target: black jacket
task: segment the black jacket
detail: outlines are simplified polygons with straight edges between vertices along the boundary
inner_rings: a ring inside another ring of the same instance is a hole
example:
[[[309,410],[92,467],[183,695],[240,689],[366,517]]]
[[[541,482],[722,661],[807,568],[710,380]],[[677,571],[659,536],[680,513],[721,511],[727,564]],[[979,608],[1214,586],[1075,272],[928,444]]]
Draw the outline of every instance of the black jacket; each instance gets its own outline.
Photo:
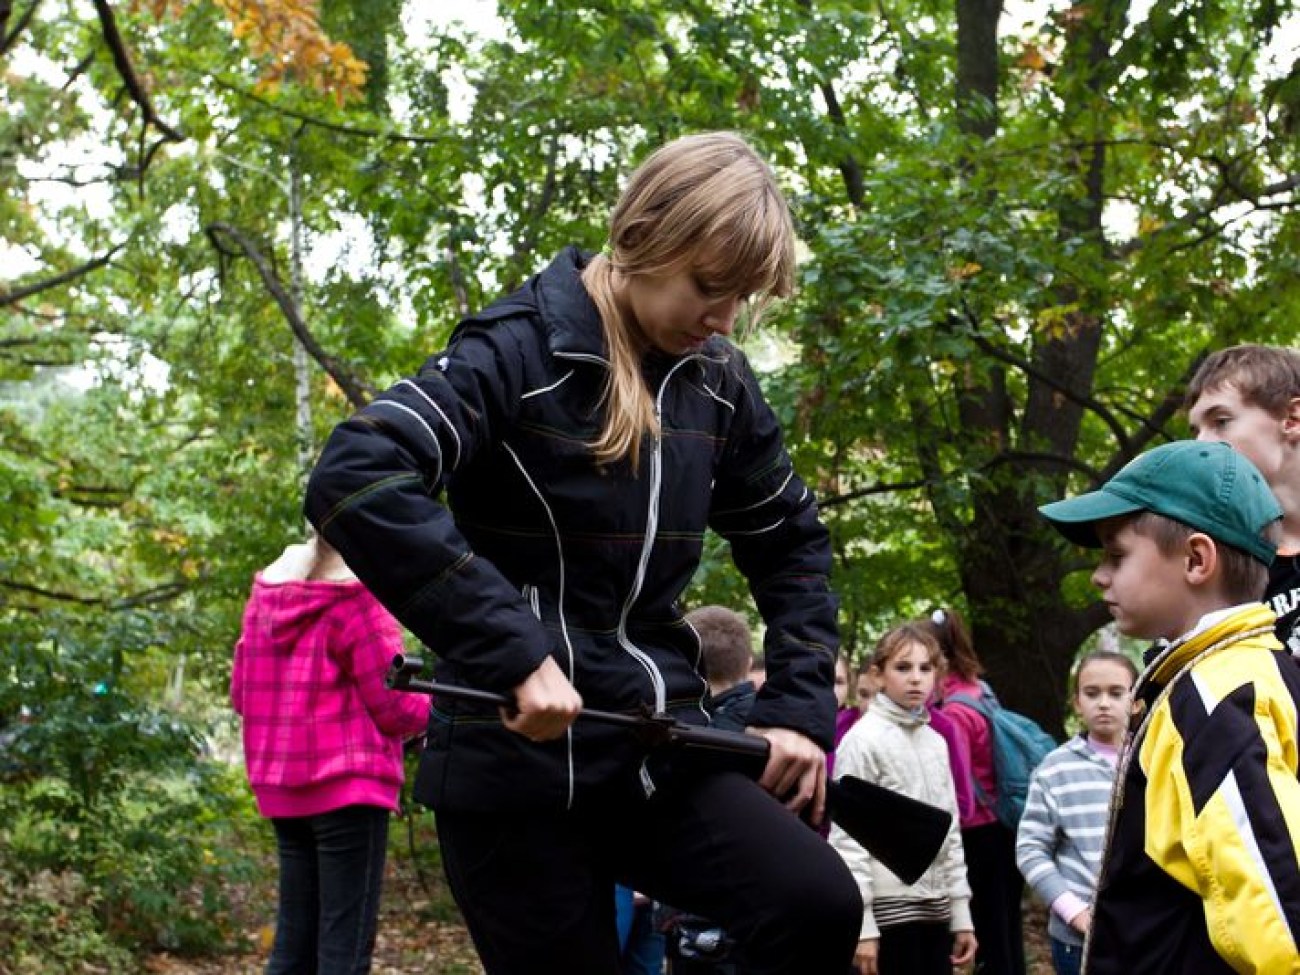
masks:
[[[607,361],[598,313],[578,278],[586,258],[570,248],[523,288],[458,326],[447,351],[430,359],[416,378],[401,381],[334,431],[309,482],[306,514],[371,590],[438,658],[438,678],[504,692],[516,686],[550,653],[592,708],[631,711],[646,703],[693,723],[708,723],[699,644],[676,603],[699,563],[706,526],[727,539],[766,622],[767,681],[753,708],[751,724],[795,728],[828,748],[833,740],[833,663],[837,642],[834,599],[828,588],[830,544],[810,493],[794,472],[775,420],[743,355],[719,337],[686,358],[648,355],[644,370],[659,411],[663,436],[644,446],[640,468],[597,466],[588,445],[598,434]],[[415,795],[436,808],[465,810],[528,807],[569,808],[600,790],[652,792],[637,746],[624,731],[579,721],[562,740],[538,745],[501,728],[494,712],[443,703],[435,710]]]

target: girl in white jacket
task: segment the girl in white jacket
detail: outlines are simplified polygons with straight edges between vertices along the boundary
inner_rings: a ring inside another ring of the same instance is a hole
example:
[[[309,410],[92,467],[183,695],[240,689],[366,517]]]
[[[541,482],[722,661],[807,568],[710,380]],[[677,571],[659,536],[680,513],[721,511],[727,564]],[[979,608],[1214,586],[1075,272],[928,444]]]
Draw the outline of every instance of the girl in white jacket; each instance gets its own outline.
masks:
[[[865,907],[854,966],[863,975],[951,975],[952,967],[972,961],[977,946],[969,907],[970,895],[957,820],[956,798],[944,739],[930,727],[926,706],[943,666],[943,653],[926,627],[908,622],[889,631],[876,645],[869,663],[879,689],[871,708],[847,733],[836,752],[835,776],[854,775],[952,812],[953,821],[944,844],[934,863],[917,882],[909,887],[837,827],[831,828],[830,841],[856,877]]]

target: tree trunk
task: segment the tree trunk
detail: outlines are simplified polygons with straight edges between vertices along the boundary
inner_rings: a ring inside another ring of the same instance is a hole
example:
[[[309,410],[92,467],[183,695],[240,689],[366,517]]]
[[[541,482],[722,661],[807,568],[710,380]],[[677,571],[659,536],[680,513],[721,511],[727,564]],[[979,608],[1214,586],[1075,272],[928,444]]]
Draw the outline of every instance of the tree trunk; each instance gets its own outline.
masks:
[[[1005,704],[1028,714],[1059,735],[1063,730],[1069,668],[1082,641],[1108,618],[1099,602],[1077,610],[1065,604],[1060,584],[1075,566],[1066,564],[1063,549],[1037,511],[1038,501],[1023,467],[1028,461],[1007,456],[1009,450],[1046,459],[1048,480],[1063,493],[1085,410],[1080,400],[1090,395],[1107,305],[1105,296],[1073,286],[1059,289],[1052,299],[1064,309],[1064,327],[1035,337],[1027,372],[1026,402],[1018,423],[1001,368],[973,365],[964,378],[958,406],[959,437],[977,475],[971,478],[968,514],[955,537],[958,567],[969,609],[974,645]],[[1082,240],[1091,260],[1104,261],[1102,229],[1107,48],[1122,26],[1126,0],[1095,4],[1090,0],[1073,8],[1061,87],[1068,127],[1083,128],[1082,149],[1074,159],[1078,180],[1057,207],[1061,237]],[[987,139],[996,133],[998,69],[996,23],[1001,5],[997,0],[957,0],[958,43],[957,102],[964,129]]]

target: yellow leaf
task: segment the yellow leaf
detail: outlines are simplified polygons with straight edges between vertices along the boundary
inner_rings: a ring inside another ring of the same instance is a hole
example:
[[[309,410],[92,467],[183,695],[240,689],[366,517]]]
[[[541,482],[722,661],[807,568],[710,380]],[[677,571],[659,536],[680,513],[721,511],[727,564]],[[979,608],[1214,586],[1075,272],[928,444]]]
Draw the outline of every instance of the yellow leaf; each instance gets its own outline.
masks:
[[[1154,216],[1144,214],[1139,216],[1138,225],[1138,230],[1140,235],[1146,235],[1154,232],[1160,229],[1164,225],[1164,221]]]
[[[1015,62],[1016,66],[1033,71],[1043,71],[1046,66],[1046,60],[1040,47],[1036,44],[1028,43],[1024,47]]]

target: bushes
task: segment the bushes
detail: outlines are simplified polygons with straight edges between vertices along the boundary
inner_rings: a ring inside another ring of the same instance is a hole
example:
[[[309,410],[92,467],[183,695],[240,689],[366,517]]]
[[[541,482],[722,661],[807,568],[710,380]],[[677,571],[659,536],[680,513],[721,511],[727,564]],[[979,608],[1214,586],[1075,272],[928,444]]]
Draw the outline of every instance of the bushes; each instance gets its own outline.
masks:
[[[16,975],[43,975],[63,972],[126,973],[137,970],[131,953],[108,938],[97,920],[100,897],[77,873],[69,872],[56,873],[43,869],[25,877],[13,872],[12,857],[5,855],[0,861],[0,957],[6,959],[5,970]]]
[[[0,957],[35,964],[31,972],[133,972],[132,952],[160,948],[176,952],[214,953],[230,946],[234,933],[245,928],[240,894],[264,863],[266,836],[259,826],[241,771],[207,759],[201,735],[192,726],[109,685],[52,680],[26,685],[21,722],[8,724],[0,738],[0,921]]]

